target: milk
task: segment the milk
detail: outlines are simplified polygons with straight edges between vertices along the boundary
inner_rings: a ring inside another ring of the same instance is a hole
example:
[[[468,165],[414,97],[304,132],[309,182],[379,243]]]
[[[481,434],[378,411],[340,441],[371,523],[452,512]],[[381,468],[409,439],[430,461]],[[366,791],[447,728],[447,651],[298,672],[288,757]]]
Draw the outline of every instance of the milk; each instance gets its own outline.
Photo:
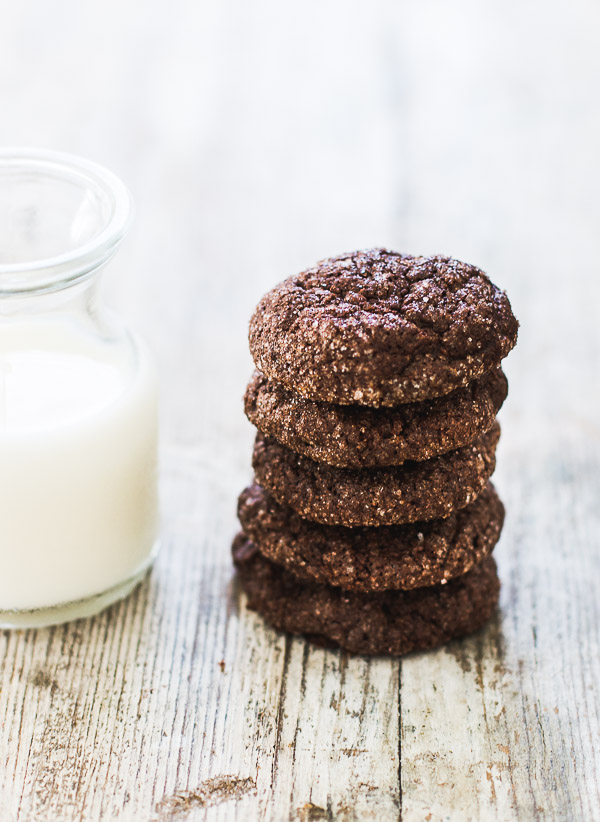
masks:
[[[41,609],[86,598],[104,592],[141,572],[151,561],[157,536],[157,389],[155,373],[145,348],[136,342],[129,357],[123,357],[123,346],[107,344],[74,323],[34,319],[0,323],[0,611]]]

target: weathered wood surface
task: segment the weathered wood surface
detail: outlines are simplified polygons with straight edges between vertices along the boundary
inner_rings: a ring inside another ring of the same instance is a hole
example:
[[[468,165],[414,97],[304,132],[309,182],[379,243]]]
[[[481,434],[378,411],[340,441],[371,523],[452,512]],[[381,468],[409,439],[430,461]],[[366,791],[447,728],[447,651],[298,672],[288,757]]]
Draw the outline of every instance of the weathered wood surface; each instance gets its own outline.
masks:
[[[82,153],[110,165],[127,180],[138,202],[137,224],[108,282],[111,299],[144,332],[157,353],[162,374],[164,547],[155,571],[134,596],[96,619],[50,630],[0,634],[0,820],[364,820],[467,820],[600,819],[599,656],[600,493],[599,272],[600,102],[598,95],[600,8],[591,0],[561,6],[536,0],[491,4],[435,1],[283,4],[268,0],[79,3],[5,3],[0,30],[1,143],[53,146]],[[254,301],[274,282],[329,253],[381,243],[416,252],[444,251],[480,264],[508,290],[522,325],[521,339],[507,366],[511,386],[496,478],[509,515],[497,556],[504,585],[499,616],[481,635],[438,652],[397,661],[353,659],[276,635],[247,611],[232,582],[228,545],[235,530],[235,497],[248,479],[252,430],[242,417],[240,398],[250,367],[244,331]]]

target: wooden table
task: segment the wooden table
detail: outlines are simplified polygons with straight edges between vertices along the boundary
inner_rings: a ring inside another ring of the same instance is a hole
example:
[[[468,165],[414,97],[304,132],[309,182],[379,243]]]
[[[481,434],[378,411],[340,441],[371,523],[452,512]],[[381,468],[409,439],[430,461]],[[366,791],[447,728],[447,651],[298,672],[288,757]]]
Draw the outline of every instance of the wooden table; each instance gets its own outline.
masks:
[[[108,297],[148,338],[159,359],[163,391],[163,549],[155,570],[131,598],[95,619],[46,630],[0,634],[0,820],[394,820],[600,820],[599,658],[600,498],[600,238],[600,101],[598,95],[600,7],[590,0],[562,5],[535,0],[485,4],[467,0],[283,3],[272,0],[71,3],[26,1],[5,5],[0,30],[1,142],[66,148],[106,163],[127,181],[138,203],[137,222],[107,281]],[[496,481],[509,513],[497,554],[503,585],[500,613],[482,634],[436,652],[396,661],[355,659],[276,634],[247,610],[232,581],[229,547],[235,529],[235,497],[249,479],[252,429],[242,415],[241,396],[251,366],[246,344],[246,324],[255,301],[275,282],[330,253],[379,244],[414,252],[446,252],[481,265],[508,291],[522,326],[519,345],[506,363],[512,391],[505,407]]]

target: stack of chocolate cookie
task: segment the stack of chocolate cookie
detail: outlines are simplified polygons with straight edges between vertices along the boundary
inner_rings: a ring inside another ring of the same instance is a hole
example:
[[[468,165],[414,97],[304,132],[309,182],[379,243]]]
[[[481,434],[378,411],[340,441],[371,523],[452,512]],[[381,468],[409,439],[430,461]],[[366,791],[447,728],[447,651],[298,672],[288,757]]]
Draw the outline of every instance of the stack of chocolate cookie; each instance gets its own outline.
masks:
[[[492,615],[498,599],[499,583],[491,554],[503,525],[504,509],[489,479],[494,469],[499,430],[495,417],[507,394],[507,383],[499,364],[516,342],[518,325],[507,298],[479,269],[446,257],[414,257],[378,249],[334,257],[278,285],[261,300],[250,322],[250,346],[257,368],[246,390],[245,414],[258,429],[253,460],[256,481],[240,495],[238,512],[243,531],[235,538],[232,554],[250,605],[276,627],[361,654],[400,654],[433,647],[476,630]]]

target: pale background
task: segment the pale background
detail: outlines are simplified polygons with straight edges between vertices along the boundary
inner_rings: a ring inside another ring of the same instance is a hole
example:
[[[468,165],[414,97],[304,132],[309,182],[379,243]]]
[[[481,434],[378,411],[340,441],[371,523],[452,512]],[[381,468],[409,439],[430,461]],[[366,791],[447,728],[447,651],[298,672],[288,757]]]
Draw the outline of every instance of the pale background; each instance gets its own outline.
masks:
[[[127,182],[137,203],[136,223],[106,279],[109,299],[146,337],[159,362],[163,391],[164,550],[155,572],[135,597],[95,621],[29,634],[0,634],[0,819],[397,819],[510,819],[600,819],[600,743],[598,731],[600,508],[600,276],[600,6],[593,0],[346,2],[219,1],[81,2],[19,0],[2,4],[0,31],[0,143],[74,151],[109,166]],[[511,392],[504,411],[497,483],[509,514],[497,555],[504,584],[501,615],[483,636],[437,653],[398,662],[352,660],[277,636],[246,612],[230,585],[229,542],[235,530],[235,498],[250,476],[251,427],[243,419],[240,398],[251,367],[246,340],[247,320],[260,295],[279,280],[331,254],[377,244],[412,253],[446,253],[479,265],[508,293],[522,326],[518,346],[506,363]]]

